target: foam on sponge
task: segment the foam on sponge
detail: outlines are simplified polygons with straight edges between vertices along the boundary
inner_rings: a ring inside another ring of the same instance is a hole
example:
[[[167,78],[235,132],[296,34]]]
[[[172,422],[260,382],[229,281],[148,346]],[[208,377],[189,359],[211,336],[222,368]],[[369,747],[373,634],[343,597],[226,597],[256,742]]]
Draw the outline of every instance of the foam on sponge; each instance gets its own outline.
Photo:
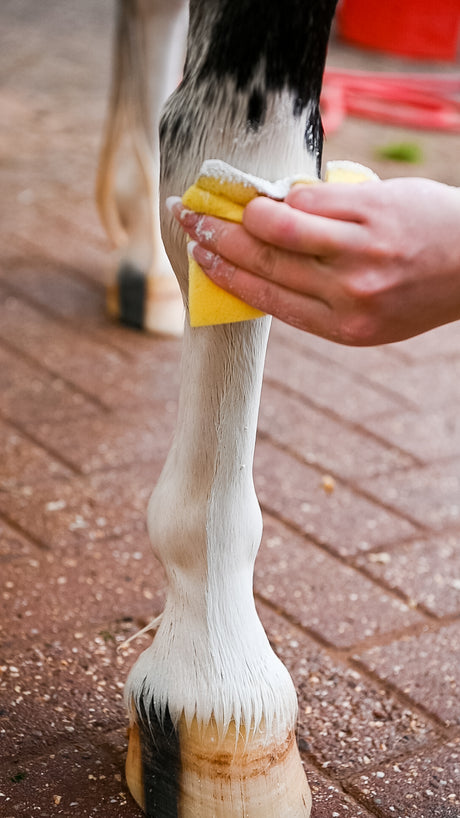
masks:
[[[300,183],[316,184],[321,182],[315,177],[300,174],[273,182],[245,173],[219,160],[208,160],[202,165],[197,180],[183,195],[182,202],[184,206],[199,213],[218,217],[241,224],[245,205],[257,196],[262,195],[282,201],[293,184]],[[226,292],[207,277],[193,258],[189,256],[189,310],[191,327],[196,327],[238,322],[261,317],[264,313],[231,294]],[[356,163],[344,161],[327,163],[325,182],[359,182],[379,178],[369,169]]]

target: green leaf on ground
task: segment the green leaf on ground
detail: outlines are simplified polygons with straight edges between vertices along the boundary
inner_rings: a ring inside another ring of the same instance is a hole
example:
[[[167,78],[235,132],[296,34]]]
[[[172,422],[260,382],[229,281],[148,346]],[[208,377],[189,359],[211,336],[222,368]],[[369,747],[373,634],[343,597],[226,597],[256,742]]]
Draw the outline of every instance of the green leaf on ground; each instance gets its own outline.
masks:
[[[416,142],[400,142],[396,143],[391,143],[385,146],[379,147],[376,151],[377,156],[380,158],[396,161],[412,163],[416,164],[422,161],[423,155],[421,148]]]
[[[107,643],[108,642],[114,642],[116,641],[114,636],[111,632],[107,630],[102,630],[99,634],[102,639]]]

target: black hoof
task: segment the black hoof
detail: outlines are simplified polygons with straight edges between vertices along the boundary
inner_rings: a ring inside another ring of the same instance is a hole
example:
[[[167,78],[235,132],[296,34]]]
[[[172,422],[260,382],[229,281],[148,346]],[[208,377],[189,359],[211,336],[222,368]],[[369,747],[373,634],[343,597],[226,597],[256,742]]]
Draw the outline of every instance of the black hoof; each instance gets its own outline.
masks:
[[[144,318],[145,306],[147,295],[147,277],[141,270],[128,262],[123,262],[117,273],[117,280],[119,311],[119,318],[121,322],[129,326],[142,329],[144,325]]]
[[[164,719],[161,724],[152,709],[148,720],[145,711],[139,719],[139,724],[142,753],[142,759],[145,805],[145,813],[148,818],[178,818],[179,810],[180,745],[178,735],[167,710]]]

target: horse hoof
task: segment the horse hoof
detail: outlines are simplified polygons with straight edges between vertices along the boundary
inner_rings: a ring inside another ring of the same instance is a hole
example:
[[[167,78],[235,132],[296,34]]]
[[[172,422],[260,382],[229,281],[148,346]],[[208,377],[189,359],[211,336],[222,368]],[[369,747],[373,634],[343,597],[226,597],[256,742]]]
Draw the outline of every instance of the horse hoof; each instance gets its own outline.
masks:
[[[214,722],[200,729],[195,719],[189,728],[182,719],[175,729],[167,713],[161,725],[154,715],[148,723],[134,724],[130,729],[129,745],[126,766],[126,777],[131,794],[149,818],[191,818],[196,815],[202,818],[309,818],[311,809],[311,796],[292,730],[281,742],[269,744],[262,733],[248,736],[240,729],[238,736],[233,724],[222,739]]]
[[[127,261],[120,263],[115,282],[107,288],[107,309],[109,314],[125,325],[150,332],[177,337],[182,336],[184,323],[184,308],[178,284],[173,276],[147,276],[141,269]]]

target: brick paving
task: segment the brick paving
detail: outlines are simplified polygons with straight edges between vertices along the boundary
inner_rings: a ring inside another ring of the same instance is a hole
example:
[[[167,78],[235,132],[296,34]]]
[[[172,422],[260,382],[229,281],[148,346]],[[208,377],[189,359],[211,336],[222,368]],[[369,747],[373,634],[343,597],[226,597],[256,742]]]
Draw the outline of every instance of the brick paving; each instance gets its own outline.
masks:
[[[165,456],[175,421],[180,341],[145,336],[110,323],[104,312],[104,283],[110,274],[111,252],[95,213],[92,190],[107,93],[112,12],[111,2],[4,0],[0,14],[6,37],[0,53],[0,101],[3,113],[0,290],[0,813],[7,818],[39,816],[140,816],[123,780],[127,730],[121,690],[128,671],[148,636],[119,653],[116,646],[162,610],[165,581],[150,552],[145,526],[146,503]],[[343,349],[278,324],[273,327],[267,362],[254,475],[265,518],[265,532],[255,574],[256,602],[272,643],[292,674],[299,694],[299,744],[314,794],[313,818],[459,818],[460,812],[460,436],[458,420],[460,337],[454,324],[405,343],[370,350]],[[361,160],[385,176],[420,173],[460,186],[457,137],[405,130],[351,119],[327,143],[328,156]],[[375,146],[406,138],[419,141],[425,155],[421,166],[402,166],[375,160]],[[400,67],[405,63],[334,46],[329,59],[336,65]]]

